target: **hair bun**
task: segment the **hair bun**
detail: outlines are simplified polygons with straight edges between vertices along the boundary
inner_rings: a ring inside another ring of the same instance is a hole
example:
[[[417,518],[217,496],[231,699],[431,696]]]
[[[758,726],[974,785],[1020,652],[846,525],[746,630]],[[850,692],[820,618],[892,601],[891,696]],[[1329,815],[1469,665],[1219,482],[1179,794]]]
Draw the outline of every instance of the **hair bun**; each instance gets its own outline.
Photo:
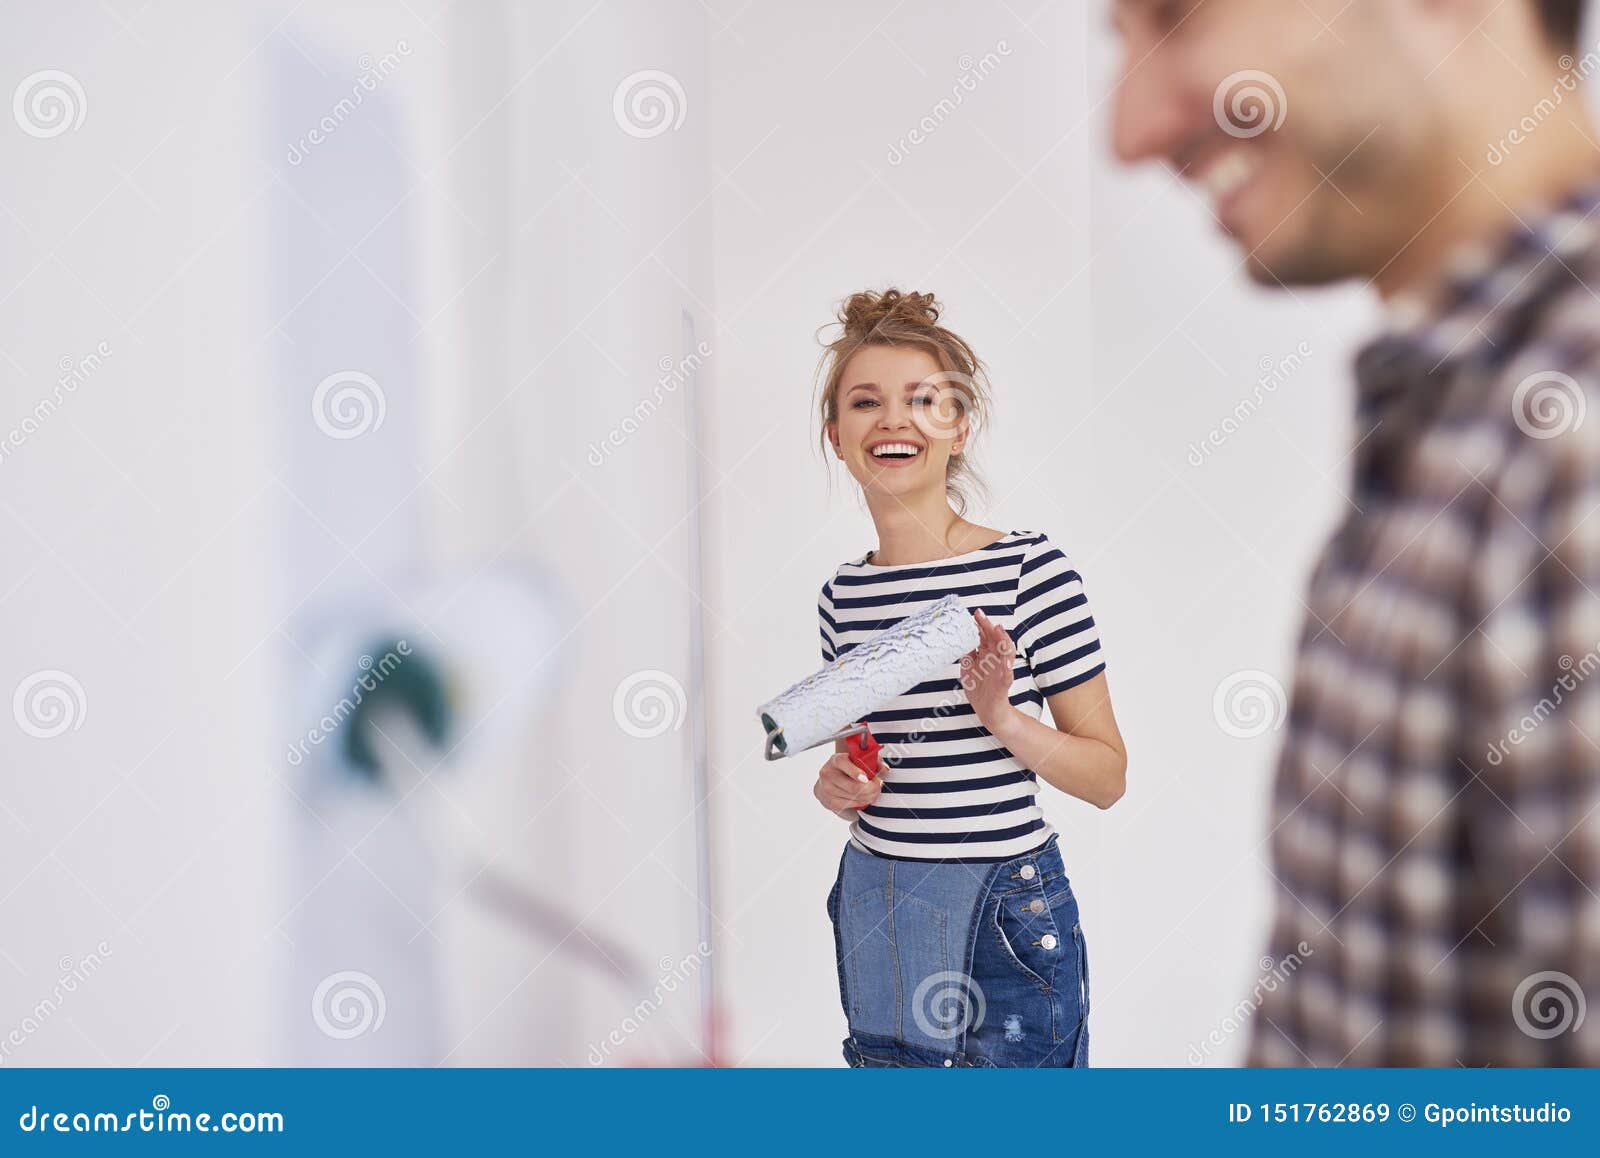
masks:
[[[841,308],[838,319],[848,331],[858,333],[871,330],[887,319],[918,325],[935,326],[940,316],[940,305],[933,294],[917,292],[905,293],[893,287],[881,292],[865,291],[852,294]]]

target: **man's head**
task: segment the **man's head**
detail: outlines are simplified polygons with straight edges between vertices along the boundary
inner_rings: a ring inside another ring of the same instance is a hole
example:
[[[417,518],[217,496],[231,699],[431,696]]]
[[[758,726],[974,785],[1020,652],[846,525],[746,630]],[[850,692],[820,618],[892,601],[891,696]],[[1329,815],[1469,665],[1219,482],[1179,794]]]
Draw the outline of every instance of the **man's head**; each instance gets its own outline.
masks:
[[[1354,277],[1376,278],[1413,247],[1421,233],[1455,204],[1486,164],[1485,156],[1551,89],[1576,43],[1583,0],[1113,0],[1114,20],[1124,43],[1124,68],[1114,96],[1113,147],[1121,160],[1162,159],[1206,197],[1223,228],[1243,247],[1252,278],[1269,283],[1314,284]],[[1485,198],[1476,188],[1462,205]]]

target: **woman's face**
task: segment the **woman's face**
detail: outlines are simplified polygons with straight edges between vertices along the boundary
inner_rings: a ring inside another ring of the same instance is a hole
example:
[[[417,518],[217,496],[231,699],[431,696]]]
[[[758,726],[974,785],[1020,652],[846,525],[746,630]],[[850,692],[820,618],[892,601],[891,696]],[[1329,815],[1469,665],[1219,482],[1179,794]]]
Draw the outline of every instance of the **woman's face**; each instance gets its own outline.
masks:
[[[847,362],[838,385],[837,422],[830,424],[829,437],[853,476],[865,491],[902,497],[931,488],[943,495],[950,456],[962,449],[968,432],[963,405],[969,384],[960,373],[943,371],[933,355],[920,348],[878,345],[861,347]]]

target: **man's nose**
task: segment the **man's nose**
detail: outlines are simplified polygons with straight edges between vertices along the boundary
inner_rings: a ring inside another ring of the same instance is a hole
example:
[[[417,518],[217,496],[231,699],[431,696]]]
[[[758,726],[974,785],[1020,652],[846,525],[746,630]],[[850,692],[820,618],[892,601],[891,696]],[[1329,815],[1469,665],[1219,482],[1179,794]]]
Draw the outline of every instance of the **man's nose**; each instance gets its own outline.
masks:
[[[1113,153],[1120,162],[1129,163],[1153,159],[1173,159],[1180,152],[1187,135],[1178,89],[1169,75],[1171,69],[1151,56],[1135,57],[1130,53],[1113,95],[1111,144]]]

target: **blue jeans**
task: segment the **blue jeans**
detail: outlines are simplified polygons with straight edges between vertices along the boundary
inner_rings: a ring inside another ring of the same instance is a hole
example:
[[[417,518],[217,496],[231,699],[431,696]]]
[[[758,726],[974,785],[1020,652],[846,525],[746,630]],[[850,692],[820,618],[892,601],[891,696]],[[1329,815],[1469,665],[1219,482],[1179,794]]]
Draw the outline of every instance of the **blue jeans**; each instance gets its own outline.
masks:
[[[847,843],[826,905],[834,928],[840,993],[849,1029],[843,1053],[850,1066],[1087,1066],[1088,1058],[1089,972],[1077,905],[1053,835],[1041,848],[1008,861],[987,864],[922,862],[876,857]]]

